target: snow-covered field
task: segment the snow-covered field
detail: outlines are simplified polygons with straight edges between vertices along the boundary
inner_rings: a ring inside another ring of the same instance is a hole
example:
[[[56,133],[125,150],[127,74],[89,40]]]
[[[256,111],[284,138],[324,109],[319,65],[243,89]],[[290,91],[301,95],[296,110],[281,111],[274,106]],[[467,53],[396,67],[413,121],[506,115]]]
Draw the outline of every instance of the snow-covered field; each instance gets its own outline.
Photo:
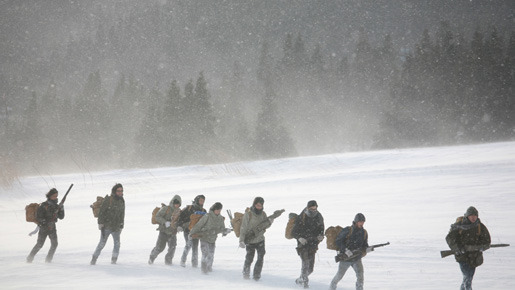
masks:
[[[288,212],[299,213],[310,199],[316,199],[327,225],[349,225],[357,212],[365,213],[370,245],[390,241],[390,246],[380,248],[363,258],[366,289],[458,289],[462,277],[454,257],[440,258],[439,250],[448,249],[444,239],[451,223],[472,204],[478,209],[480,218],[490,231],[493,243],[511,243],[512,247],[492,249],[485,252],[485,263],[477,269],[473,284],[475,289],[515,289],[515,224],[512,220],[515,210],[515,142],[466,146],[410,149],[352,153],[230,164],[168,168],[121,170],[52,176],[35,176],[22,178],[13,188],[0,190],[0,289],[39,289],[43,288],[76,289],[143,289],[147,288],[190,289],[297,289],[294,281],[300,274],[300,260],[295,251],[295,241],[283,238]],[[205,194],[207,207],[218,201],[223,202],[224,210],[241,211],[251,204],[255,195],[265,198],[265,211],[270,214],[277,209],[286,208],[286,213],[276,220],[266,234],[266,255],[261,281],[243,280],[241,273],[245,251],[239,248],[235,234],[218,238],[213,272],[203,276],[198,268],[182,268],[178,264],[185,243],[180,235],[173,266],[164,266],[164,251],[152,266],[147,264],[148,256],[155,243],[158,233],[150,222],[152,209],[162,202],[168,203],[174,194],[181,194],[185,207],[198,194]],[[48,240],[31,265],[24,261],[37,239],[27,235],[36,226],[25,221],[25,204],[44,201],[44,194],[52,187],[57,187],[61,198],[71,182],[74,186],[65,204],[66,218],[57,224],[59,244],[53,263],[47,265],[44,260],[50,244]],[[110,238],[95,267],[88,263],[100,237],[90,206],[97,196],[108,194],[117,181],[125,185],[126,219],[118,264],[110,265],[112,242]],[[333,251],[325,249],[325,240],[317,255],[314,273],[310,276],[312,289],[326,289],[337,270]],[[354,289],[355,275],[351,268],[339,284],[339,289]]]

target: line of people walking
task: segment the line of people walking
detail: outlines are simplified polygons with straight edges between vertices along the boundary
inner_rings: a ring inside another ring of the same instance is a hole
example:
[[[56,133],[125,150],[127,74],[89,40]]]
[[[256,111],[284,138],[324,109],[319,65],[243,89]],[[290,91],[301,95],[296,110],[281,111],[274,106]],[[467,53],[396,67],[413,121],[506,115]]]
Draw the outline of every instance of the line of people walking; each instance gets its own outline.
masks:
[[[189,205],[181,209],[182,201],[180,195],[175,195],[166,206],[162,207],[155,216],[159,232],[155,247],[150,252],[148,264],[152,265],[159,254],[168,246],[168,250],[164,258],[166,265],[172,265],[177,245],[177,234],[182,232],[185,240],[185,245],[180,261],[180,266],[186,267],[187,258],[191,250],[191,267],[198,267],[199,244],[202,255],[200,263],[201,273],[208,274],[212,270],[218,234],[227,235],[234,229],[225,227],[224,217],[220,215],[223,208],[222,203],[216,202],[206,211],[204,207],[206,199],[205,195],[197,195]],[[460,289],[470,290],[476,267],[483,263],[482,251],[489,248],[491,241],[488,229],[479,221],[477,208],[469,207],[463,216],[458,218],[452,225],[446,240],[454,254],[463,274],[463,280]],[[266,251],[265,244],[265,231],[272,226],[274,219],[284,211],[277,211],[269,217],[264,210],[264,199],[257,196],[242,217],[239,239],[239,247],[247,249],[242,271],[243,279],[249,279],[260,280]],[[315,258],[319,245],[325,238],[325,231],[324,219],[315,200],[310,200],[300,214],[296,216],[291,234],[297,241],[296,251],[301,260],[300,276],[294,282],[305,288],[309,288],[309,275],[314,272]],[[353,269],[356,275],[355,289],[364,289],[364,269],[362,260],[373,248],[368,246],[368,234],[364,227],[367,218],[361,213],[357,213],[351,225],[342,229],[336,237],[335,244],[338,254],[346,258],[338,261],[338,269],[328,288],[335,289],[349,268]],[[119,256],[121,233],[124,227],[125,209],[124,193],[122,184],[118,183],[112,187],[110,195],[106,196],[101,204],[98,216],[98,227],[100,231],[100,240],[92,255],[90,265],[95,265],[109,237],[112,236],[114,244],[111,259],[111,264],[116,264]],[[54,187],[46,194],[47,200],[41,204],[37,210],[36,219],[40,229],[37,242],[25,260],[29,263],[33,262],[35,255],[43,246],[48,236],[51,242],[51,246],[45,261],[51,263],[58,244],[56,226],[57,221],[64,218],[64,205],[58,203],[58,191]],[[471,245],[476,246],[472,252],[466,249]],[[257,253],[257,257],[252,270],[250,270]]]

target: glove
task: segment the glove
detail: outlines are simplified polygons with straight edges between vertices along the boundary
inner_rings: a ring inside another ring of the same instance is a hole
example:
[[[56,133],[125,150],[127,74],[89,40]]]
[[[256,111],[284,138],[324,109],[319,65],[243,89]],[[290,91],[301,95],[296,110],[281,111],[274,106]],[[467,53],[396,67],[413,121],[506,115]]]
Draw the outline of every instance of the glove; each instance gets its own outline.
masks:
[[[192,236],[190,233],[188,236],[188,241],[191,241],[192,240]]]
[[[306,239],[301,237],[301,238],[298,239],[298,240],[301,245],[305,245],[307,242],[307,240]]]
[[[246,246],[244,242],[240,242],[239,245],[240,248],[245,248]]]
[[[368,253],[375,250],[374,249],[374,248],[367,247],[366,249],[366,253]]]
[[[268,218],[269,222],[272,224],[274,220],[273,218]]]
[[[346,257],[349,257],[353,255],[353,252],[348,249],[346,249],[344,253],[348,256]]]
[[[183,228],[179,226],[178,228],[177,226],[177,232],[182,232],[183,230]]]
[[[100,230],[102,230],[104,226],[103,224],[98,224],[99,231]]]
[[[324,236],[323,235],[319,235],[317,238],[317,239],[320,243],[324,238]]]
[[[225,236],[231,232],[233,230],[229,228],[225,228],[223,232],[223,236]]]

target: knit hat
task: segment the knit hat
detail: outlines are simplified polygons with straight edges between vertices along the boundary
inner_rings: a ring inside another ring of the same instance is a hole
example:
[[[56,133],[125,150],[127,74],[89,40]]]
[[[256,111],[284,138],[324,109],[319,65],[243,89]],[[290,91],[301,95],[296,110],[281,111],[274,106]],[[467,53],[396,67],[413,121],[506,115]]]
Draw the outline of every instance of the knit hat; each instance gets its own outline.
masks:
[[[263,205],[264,203],[264,199],[261,197],[256,197],[253,202],[253,205],[255,205],[259,203]]]
[[[366,220],[365,216],[361,213],[360,213],[356,214],[356,215],[354,219],[354,222],[358,222],[361,221],[365,222]]]
[[[315,200],[311,200],[307,203],[307,207],[309,208],[313,206],[319,207],[318,206],[318,205],[316,201]]]
[[[53,195],[58,193],[58,191],[54,188],[52,188],[46,195],[47,198],[49,198]]]
[[[478,216],[478,211],[475,207],[471,206],[466,210],[466,211],[464,215],[465,217],[472,216]]]
[[[223,206],[220,202],[215,202],[217,203],[214,203],[210,209],[210,210],[214,211],[215,210],[220,210],[224,207]]]

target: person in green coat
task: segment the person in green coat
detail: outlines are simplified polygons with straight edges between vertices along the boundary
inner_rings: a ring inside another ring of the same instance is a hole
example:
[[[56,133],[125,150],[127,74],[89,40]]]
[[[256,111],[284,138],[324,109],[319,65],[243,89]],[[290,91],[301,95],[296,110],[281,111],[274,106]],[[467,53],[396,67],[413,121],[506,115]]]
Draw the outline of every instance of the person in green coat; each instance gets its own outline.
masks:
[[[200,239],[202,256],[201,263],[201,269],[202,273],[207,274],[208,272],[212,272],[212,265],[214,260],[215,244],[218,234],[222,233],[224,237],[233,230],[225,227],[224,221],[224,217],[220,215],[223,205],[219,202],[212,205],[208,213],[203,216],[195,225],[190,232],[189,239],[198,238]]]
[[[101,205],[98,217],[98,227],[101,232],[100,240],[92,257],[90,264],[95,265],[98,258],[107,241],[108,237],[112,235],[114,243],[114,247],[112,253],[111,264],[116,264],[118,258],[120,246],[120,238],[122,230],[124,226],[125,206],[123,195],[124,192],[122,184],[118,183],[112,187],[111,196],[106,196]]]
[[[153,264],[157,256],[163,251],[168,243],[168,251],[165,257],[165,265],[172,265],[172,262],[176,248],[177,242],[177,222],[181,210],[180,208],[182,201],[180,195],[175,195],[170,202],[168,206],[163,206],[156,215],[156,219],[159,225],[158,229],[159,233],[156,245],[151,252],[148,262],[149,264]]]
[[[260,279],[264,260],[264,256],[266,252],[265,247],[265,239],[264,234],[267,228],[271,226],[273,219],[270,219],[270,222],[265,222],[269,219],[263,209],[264,199],[261,197],[256,197],[249,211],[246,211],[243,217],[240,232],[239,243],[241,248],[246,248],[246,255],[243,270],[243,279],[250,279],[250,267],[253,261],[256,251],[258,256],[253,271],[253,279],[257,281]],[[251,232],[253,233],[251,237]]]
[[[482,250],[485,250],[489,248],[491,243],[491,238],[488,230],[478,217],[478,211],[475,207],[471,206],[466,211],[463,217],[458,217],[455,223],[451,225],[451,229],[446,237],[446,241],[451,249],[455,252],[455,257],[460,266],[460,269],[463,275],[461,287],[462,290],[472,290],[472,282],[476,267],[482,265],[483,261],[483,257]],[[472,247],[476,249],[472,250],[467,250],[467,247]]]

